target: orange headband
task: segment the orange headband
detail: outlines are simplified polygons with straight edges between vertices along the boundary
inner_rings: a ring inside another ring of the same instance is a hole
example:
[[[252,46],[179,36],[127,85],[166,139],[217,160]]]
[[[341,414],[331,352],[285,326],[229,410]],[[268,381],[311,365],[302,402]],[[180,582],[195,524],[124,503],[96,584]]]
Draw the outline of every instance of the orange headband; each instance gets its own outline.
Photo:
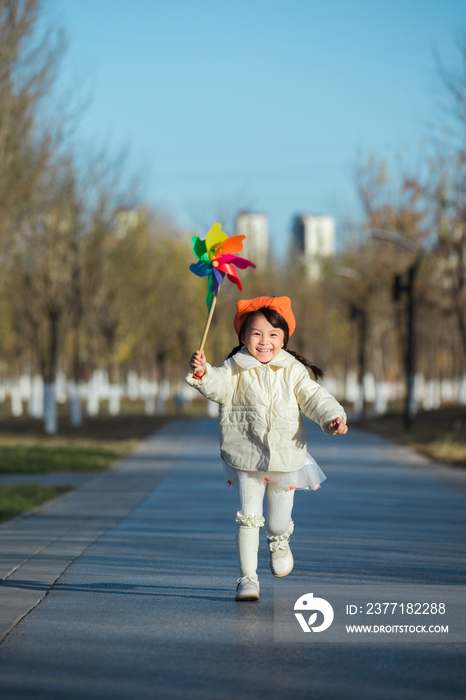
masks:
[[[294,331],[296,326],[295,318],[291,309],[291,302],[289,298],[285,296],[283,297],[261,297],[250,300],[244,300],[237,302],[237,312],[234,318],[234,329],[239,336],[241,326],[246,316],[262,308],[270,308],[275,310],[280,313],[288,324],[290,338]]]

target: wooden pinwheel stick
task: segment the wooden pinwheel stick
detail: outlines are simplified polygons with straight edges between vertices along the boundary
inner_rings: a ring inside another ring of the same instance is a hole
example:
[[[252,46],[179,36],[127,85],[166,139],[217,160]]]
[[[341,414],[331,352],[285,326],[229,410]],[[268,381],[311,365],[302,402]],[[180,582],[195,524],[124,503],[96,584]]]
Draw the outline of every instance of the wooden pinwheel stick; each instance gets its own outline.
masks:
[[[210,308],[208,316],[199,348],[199,351],[201,354],[204,349],[205,344],[210,327],[214,311],[216,306],[218,294],[218,289],[213,295],[212,303]]]
[[[208,316],[199,348],[199,351],[201,354],[204,349],[205,344],[210,327],[217,300],[218,293],[218,289],[213,295],[212,303],[210,308]],[[196,368],[193,366],[194,373]]]

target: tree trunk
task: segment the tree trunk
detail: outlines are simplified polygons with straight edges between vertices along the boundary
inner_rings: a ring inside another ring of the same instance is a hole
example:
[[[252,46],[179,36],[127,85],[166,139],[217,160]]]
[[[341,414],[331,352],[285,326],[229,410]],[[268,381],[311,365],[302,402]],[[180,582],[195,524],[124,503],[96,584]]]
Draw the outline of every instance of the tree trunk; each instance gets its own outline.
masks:
[[[49,312],[48,318],[49,324],[49,336],[48,351],[45,360],[44,385],[44,429],[47,434],[55,434],[57,431],[57,420],[55,390],[54,383],[56,378],[58,351],[58,329],[59,313],[55,310]]]

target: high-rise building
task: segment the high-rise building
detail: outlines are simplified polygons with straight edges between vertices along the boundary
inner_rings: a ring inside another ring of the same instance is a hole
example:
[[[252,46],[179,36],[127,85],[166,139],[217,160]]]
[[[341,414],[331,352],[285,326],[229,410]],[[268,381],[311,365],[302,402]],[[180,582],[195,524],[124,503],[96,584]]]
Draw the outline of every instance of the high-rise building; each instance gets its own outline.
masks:
[[[328,216],[299,215],[295,217],[292,231],[293,241],[292,251],[295,258],[300,256],[303,261],[309,277],[316,279],[320,276],[322,258],[334,255],[335,251],[335,222],[333,218]]]
[[[267,265],[269,253],[269,244],[268,221],[266,214],[247,212],[239,212],[236,219],[236,227],[235,231],[236,235],[245,235],[246,239],[243,244],[243,249],[240,254],[255,263],[257,268],[265,267]]]

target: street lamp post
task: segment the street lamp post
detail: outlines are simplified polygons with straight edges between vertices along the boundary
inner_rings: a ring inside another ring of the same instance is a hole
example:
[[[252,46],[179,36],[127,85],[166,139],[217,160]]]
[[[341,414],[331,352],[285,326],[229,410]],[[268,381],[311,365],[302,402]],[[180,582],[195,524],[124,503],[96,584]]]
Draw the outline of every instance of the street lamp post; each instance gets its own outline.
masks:
[[[403,283],[400,275],[396,275],[394,279],[393,298],[395,302],[399,301],[402,294],[406,294],[407,342],[405,353],[405,362],[406,384],[407,388],[404,420],[405,430],[410,430],[416,411],[415,383],[416,367],[416,335],[415,331],[416,321],[415,286],[415,282],[424,251],[418,243],[398,233],[376,229],[371,229],[371,237],[390,241],[417,253],[414,263],[407,269],[407,281]]]
[[[366,372],[366,358],[367,336],[367,318],[365,309],[353,303],[350,307],[350,312],[351,318],[357,322],[359,342],[358,365],[358,376],[360,388],[360,398],[361,412],[360,417],[365,420],[366,414],[366,398],[364,380]]]

